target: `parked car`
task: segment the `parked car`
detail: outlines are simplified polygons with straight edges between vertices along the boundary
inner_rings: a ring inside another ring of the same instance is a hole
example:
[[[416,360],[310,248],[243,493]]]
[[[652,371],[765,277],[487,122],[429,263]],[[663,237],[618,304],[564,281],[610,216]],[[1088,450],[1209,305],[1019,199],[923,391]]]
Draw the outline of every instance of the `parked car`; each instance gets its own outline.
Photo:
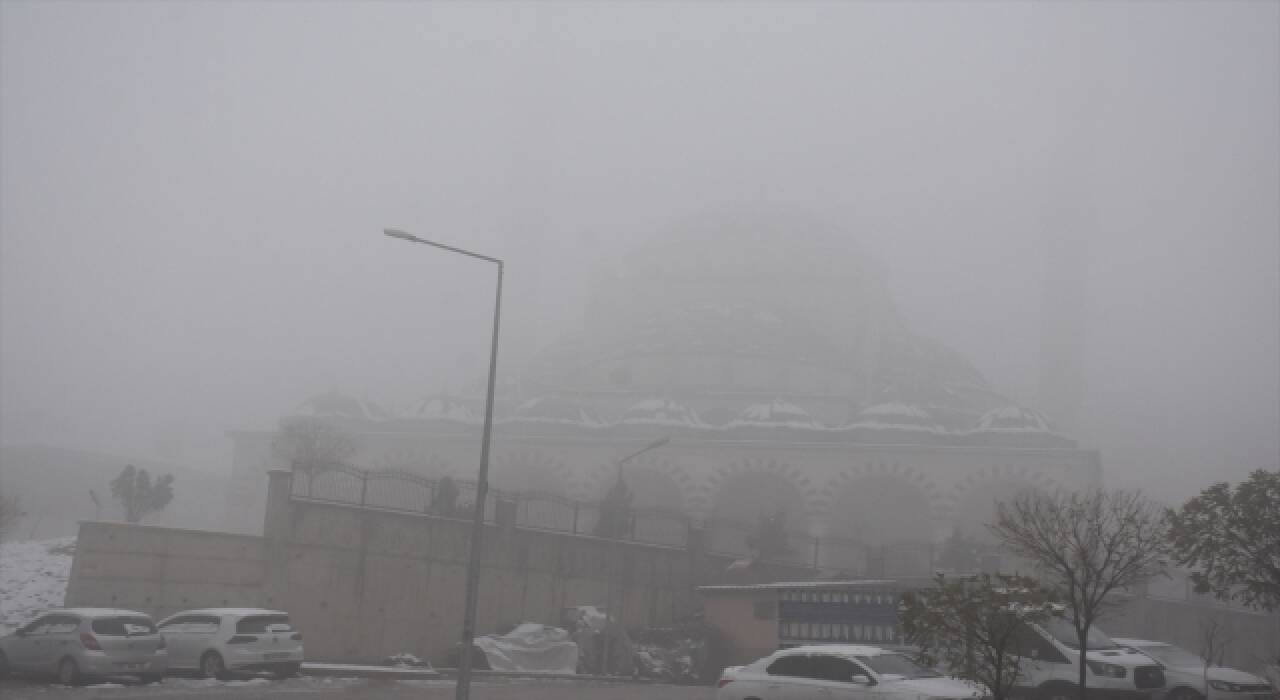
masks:
[[[917,700],[924,697],[933,700],[971,699],[983,695],[978,687],[969,683],[949,678],[916,663],[904,654],[872,646],[850,645],[816,645],[784,649],[750,664],[725,669],[718,683],[716,700],[838,700],[845,698],[852,700]]]
[[[169,669],[198,672],[207,678],[222,678],[238,672],[269,671],[281,677],[295,676],[299,671],[304,657],[302,634],[294,629],[287,612],[250,608],[211,608],[179,612],[161,621],[158,626],[169,645]]]
[[[1021,655],[1020,674],[1015,692],[1019,694],[1031,693],[1043,700],[1075,700],[1078,696],[1078,673],[1082,661],[1087,667],[1089,693],[1091,697],[1104,697],[1108,700],[1150,700],[1163,691],[1166,683],[1163,667],[1144,654],[1122,647],[1095,626],[1091,626],[1083,654],[1073,626],[1066,617],[1054,617],[1037,624],[1024,623],[1015,631],[1014,651]]]
[[[1207,666],[1200,656],[1168,643],[1138,639],[1114,638],[1117,644],[1142,653],[1164,665],[1167,687],[1166,696],[1167,700],[1206,700],[1206,691],[1208,700],[1275,700],[1276,696],[1269,684],[1265,679],[1243,671],[1214,665]]]
[[[13,673],[53,676],[64,685],[77,685],[89,679],[126,675],[135,676],[146,682],[154,682],[162,677],[168,666],[167,642],[158,632],[152,618],[144,613],[129,610],[97,608],[69,608],[44,611],[28,624],[0,639],[0,677]]]

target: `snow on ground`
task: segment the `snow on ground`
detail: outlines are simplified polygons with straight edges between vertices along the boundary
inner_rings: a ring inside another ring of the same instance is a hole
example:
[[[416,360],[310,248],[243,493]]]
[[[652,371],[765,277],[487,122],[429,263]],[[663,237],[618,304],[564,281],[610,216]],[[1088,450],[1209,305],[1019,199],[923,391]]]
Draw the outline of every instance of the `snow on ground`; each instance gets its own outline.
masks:
[[[51,540],[7,542],[0,543],[0,636],[28,622],[40,610],[63,605],[75,545],[76,537],[66,537]]]

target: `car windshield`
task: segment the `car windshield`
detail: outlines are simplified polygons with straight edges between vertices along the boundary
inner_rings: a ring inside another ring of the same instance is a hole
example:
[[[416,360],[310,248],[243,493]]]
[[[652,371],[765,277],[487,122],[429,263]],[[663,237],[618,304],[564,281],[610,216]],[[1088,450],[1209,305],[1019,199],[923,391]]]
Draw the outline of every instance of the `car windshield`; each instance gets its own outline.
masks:
[[[265,634],[275,632],[287,632],[292,631],[289,617],[285,615],[256,615],[246,617],[238,621],[236,625],[236,633],[241,634]]]
[[[156,633],[156,627],[150,619],[141,617],[111,617],[92,620],[91,627],[95,634],[103,636],[131,636],[151,634]]]
[[[1154,658],[1167,666],[1178,667],[1193,667],[1200,668],[1204,666],[1204,661],[1198,656],[1178,647],[1164,644],[1152,645],[1134,646],[1140,651]]]
[[[1075,628],[1067,618],[1055,617],[1040,623],[1041,627],[1051,635],[1054,639],[1072,649],[1079,650],[1079,642]],[[1095,627],[1090,627],[1086,641],[1086,650],[1118,649],[1118,645],[1103,633]]]
[[[894,675],[906,678],[925,678],[938,677],[942,676],[935,671],[919,664],[904,655],[894,653],[871,656],[860,656],[856,657],[859,661],[881,675]]]

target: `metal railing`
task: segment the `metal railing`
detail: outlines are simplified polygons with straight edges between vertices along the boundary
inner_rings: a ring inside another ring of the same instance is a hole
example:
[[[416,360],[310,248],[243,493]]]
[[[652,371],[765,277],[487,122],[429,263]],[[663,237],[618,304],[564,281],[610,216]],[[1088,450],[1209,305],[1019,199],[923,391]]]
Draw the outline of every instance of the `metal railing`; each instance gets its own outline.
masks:
[[[696,519],[678,509],[634,508],[627,511],[625,522],[606,526],[601,521],[607,508],[604,501],[578,500],[556,493],[511,491],[488,488],[484,516],[485,522],[510,524],[521,528],[590,536],[602,536],[641,543],[682,548],[688,547],[693,530],[701,530],[704,551],[710,554],[747,559],[754,554],[752,540],[759,524],[718,518]],[[463,479],[436,479],[398,470],[370,470],[344,466],[313,472],[294,469],[290,495],[296,499],[442,517],[469,519],[475,506],[476,482]],[[875,546],[855,539],[787,531],[784,544],[775,545],[760,558],[770,562],[843,573],[851,577],[893,577],[932,576],[936,555],[932,544],[910,542]]]

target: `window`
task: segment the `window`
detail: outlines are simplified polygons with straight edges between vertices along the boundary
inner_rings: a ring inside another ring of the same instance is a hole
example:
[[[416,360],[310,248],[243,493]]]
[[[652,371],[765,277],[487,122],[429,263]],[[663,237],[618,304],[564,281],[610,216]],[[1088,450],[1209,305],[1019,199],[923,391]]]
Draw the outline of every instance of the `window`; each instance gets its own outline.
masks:
[[[275,632],[288,632],[292,630],[288,615],[257,615],[244,617],[236,623],[236,634],[265,634]]]
[[[1067,663],[1067,658],[1047,640],[1029,625],[1020,621],[1013,631],[1009,645],[1011,651],[1016,655],[1048,662],[1059,663]]]
[[[766,668],[766,672],[770,675],[796,677],[808,677],[811,665],[809,656],[800,654],[793,654],[776,659]]]
[[[93,620],[91,626],[94,633],[103,636],[129,636],[153,634],[157,631],[153,622],[148,618],[135,616],[101,618]]]
[[[197,616],[191,616],[186,627],[186,631],[193,634],[213,634],[219,631],[220,625],[220,619],[216,616],[211,616],[199,615]]]
[[[896,653],[888,653],[872,656],[858,656],[858,660],[879,674],[900,676],[904,678],[924,678],[941,677],[938,673],[915,662],[905,655]]]
[[[816,655],[811,658],[810,678],[840,682],[849,682],[854,675],[867,675],[865,671],[847,658],[829,655]]]
[[[40,635],[65,634],[75,632],[79,625],[79,619],[72,616],[55,614],[42,617],[33,622],[24,629],[25,633],[32,636]]]
[[[175,631],[183,625],[187,624],[192,618],[192,616],[183,615],[169,619],[163,622],[158,628],[162,630],[173,630]]]

